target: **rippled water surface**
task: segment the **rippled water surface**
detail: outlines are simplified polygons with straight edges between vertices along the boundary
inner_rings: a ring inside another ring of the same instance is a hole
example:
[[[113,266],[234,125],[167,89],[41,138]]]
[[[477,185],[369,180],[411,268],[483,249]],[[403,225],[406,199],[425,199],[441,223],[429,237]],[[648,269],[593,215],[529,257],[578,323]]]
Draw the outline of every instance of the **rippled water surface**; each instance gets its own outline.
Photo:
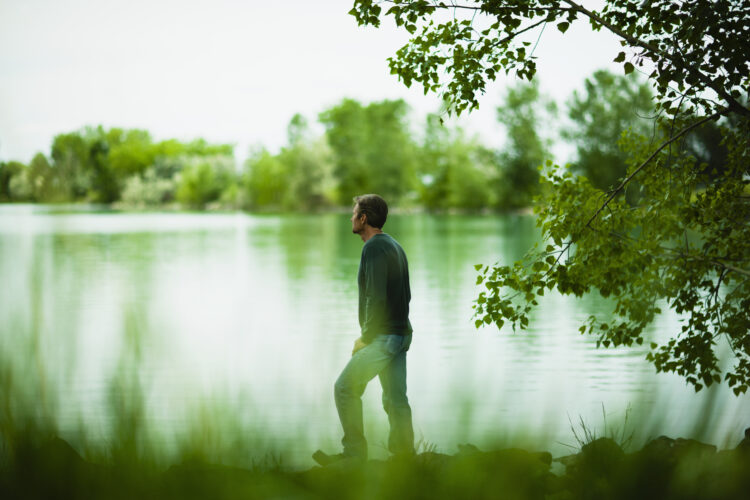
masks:
[[[143,423],[165,435],[198,428],[201,417],[260,432],[270,442],[285,443],[300,457],[321,446],[334,450],[340,434],[331,390],[358,334],[356,275],[362,241],[350,232],[349,215],[261,216],[244,214],[122,213],[16,205],[0,207],[0,354],[11,400],[54,416],[61,429],[83,425],[92,436],[106,436],[117,416],[119,400],[140,404]],[[561,454],[575,441],[570,426],[583,420],[601,435],[620,425],[630,404],[629,426],[640,441],[661,434],[698,437],[722,446],[735,445],[750,416],[748,397],[735,398],[724,386],[696,394],[676,376],[659,374],[644,359],[647,348],[595,349],[595,338],[579,335],[578,328],[591,313],[606,316],[612,305],[596,296],[578,300],[553,294],[545,296],[526,332],[474,328],[471,305],[478,292],[473,264],[516,261],[539,237],[532,217],[391,215],[385,228],[406,250],[410,265],[414,340],[408,359],[408,382],[417,438],[451,453],[458,442],[512,441],[521,435]],[[379,402],[380,388],[375,380],[365,394],[365,417],[373,455],[383,454],[388,424]],[[679,318],[669,312],[658,319],[648,335],[657,340],[679,329]]]

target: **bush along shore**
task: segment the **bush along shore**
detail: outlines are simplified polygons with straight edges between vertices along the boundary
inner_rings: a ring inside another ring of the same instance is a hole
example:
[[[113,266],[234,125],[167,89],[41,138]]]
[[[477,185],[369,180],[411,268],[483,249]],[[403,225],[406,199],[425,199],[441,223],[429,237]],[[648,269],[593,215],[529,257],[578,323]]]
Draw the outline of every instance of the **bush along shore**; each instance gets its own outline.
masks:
[[[411,457],[359,462],[344,460],[325,467],[316,467],[306,470],[286,470],[277,463],[267,463],[248,469],[213,464],[192,460],[161,470],[134,461],[102,465],[84,460],[72,446],[57,436],[35,445],[4,446],[5,456],[0,469],[0,498],[209,498],[214,499],[247,498],[324,498],[347,499],[374,498],[477,499],[481,498],[534,499],[746,499],[750,490],[750,432],[749,428],[737,448],[718,451],[715,446],[688,439],[673,439],[663,436],[651,441],[638,451],[627,453],[611,438],[597,438],[583,445],[578,453],[555,459],[547,452],[532,452],[520,449],[482,451],[472,445],[459,445],[459,452],[451,455],[428,451]]]

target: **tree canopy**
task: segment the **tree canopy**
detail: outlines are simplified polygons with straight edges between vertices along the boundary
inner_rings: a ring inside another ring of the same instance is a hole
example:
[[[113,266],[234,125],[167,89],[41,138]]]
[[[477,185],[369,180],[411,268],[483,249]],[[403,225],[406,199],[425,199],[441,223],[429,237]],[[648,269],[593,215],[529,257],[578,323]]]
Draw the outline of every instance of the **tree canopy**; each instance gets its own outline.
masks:
[[[572,123],[572,127],[563,129],[563,137],[573,141],[577,150],[577,157],[572,166],[573,170],[586,176],[596,188],[606,190],[613,189],[626,173],[627,156],[618,145],[622,132],[629,129],[640,135],[653,135],[653,125],[654,106],[650,87],[633,73],[629,75],[616,75],[606,70],[599,70],[584,81],[584,92],[575,91],[568,103],[568,113]]]
[[[538,64],[524,35],[552,23],[564,34],[573,22],[588,22],[594,31],[608,31],[619,38],[624,51],[612,55],[628,75],[637,68],[647,75],[654,89],[657,133],[650,138],[631,131],[619,140],[626,157],[627,170],[612,189],[604,191],[585,178],[549,162],[542,180],[545,194],[537,206],[538,222],[548,243],[532,250],[520,262],[478,266],[478,282],[486,285],[475,306],[477,325],[494,323],[526,328],[529,312],[548,288],[577,296],[594,291],[615,301],[612,317],[590,317],[580,330],[594,334],[603,346],[643,344],[647,327],[665,305],[678,313],[683,326],[664,342],[651,341],[648,357],[659,371],[677,372],[698,390],[723,380],[739,395],[750,385],[750,202],[750,110],[746,105],[750,88],[750,44],[747,1],[605,0],[601,10],[591,10],[572,0],[390,1],[355,0],[351,13],[361,25],[379,26],[382,18],[392,17],[396,24],[415,36],[389,59],[390,68],[407,86],[419,82],[426,92],[439,92],[457,114],[477,107],[488,83],[503,71],[531,80]],[[710,169],[689,152],[687,139],[708,122],[717,122],[727,155],[722,169]],[[640,190],[636,206],[626,203],[621,193],[635,180]],[[721,365],[718,354],[725,349],[734,354],[729,365]],[[715,120],[729,116],[734,126]]]
[[[540,94],[536,80],[509,88],[506,94],[505,103],[497,108],[498,120],[505,126],[507,135],[507,145],[498,157],[501,170],[500,181],[496,186],[500,206],[508,208],[517,208],[528,207],[532,198],[539,190],[539,167],[549,155],[549,141],[539,136],[539,125],[542,108],[554,114],[555,104]]]

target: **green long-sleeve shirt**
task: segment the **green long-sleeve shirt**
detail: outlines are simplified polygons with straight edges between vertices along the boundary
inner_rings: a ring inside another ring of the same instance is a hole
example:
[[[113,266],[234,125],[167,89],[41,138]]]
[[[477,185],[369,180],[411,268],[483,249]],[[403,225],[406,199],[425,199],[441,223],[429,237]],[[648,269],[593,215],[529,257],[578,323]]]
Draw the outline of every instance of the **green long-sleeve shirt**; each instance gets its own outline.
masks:
[[[379,334],[390,334],[407,335],[413,331],[408,318],[409,311],[410,293],[407,257],[401,246],[389,234],[379,233],[370,238],[363,246],[358,275],[359,297],[359,321],[361,329],[361,339],[368,344]]]

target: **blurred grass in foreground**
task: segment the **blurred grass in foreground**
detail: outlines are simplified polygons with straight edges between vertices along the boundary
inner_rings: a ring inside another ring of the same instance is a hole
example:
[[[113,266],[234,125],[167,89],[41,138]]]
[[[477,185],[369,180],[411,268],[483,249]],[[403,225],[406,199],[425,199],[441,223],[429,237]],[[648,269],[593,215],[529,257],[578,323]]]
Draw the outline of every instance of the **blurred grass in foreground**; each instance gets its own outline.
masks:
[[[148,388],[139,373],[142,355],[139,320],[136,314],[126,317],[124,348],[109,384],[108,412],[111,418],[105,437],[96,436],[79,417],[79,425],[60,430],[57,412],[59,396],[45,371],[35,326],[25,337],[28,343],[12,351],[0,346],[0,498],[280,498],[388,498],[627,499],[638,498],[671,499],[745,499],[750,488],[750,435],[735,449],[723,450],[694,440],[657,437],[636,451],[627,449],[634,431],[648,435],[658,428],[656,416],[628,417],[620,424],[609,422],[604,412],[601,436],[593,425],[582,421],[571,425],[571,456],[553,458],[549,452],[535,450],[545,440],[531,433],[498,429],[492,451],[483,451],[470,444],[458,444],[458,454],[446,454],[422,438],[416,457],[339,463],[323,468],[303,469],[290,467],[291,445],[310,438],[302,435],[270,436],[267,431],[244,424],[232,408],[204,405],[194,408],[185,426],[166,435],[149,428],[146,416]],[[467,401],[456,427],[471,421],[472,406]],[[692,416],[699,431],[709,414]]]
[[[166,437],[153,434],[145,424],[143,391],[135,370],[119,367],[111,383],[109,404],[113,418],[109,436],[103,440],[91,440],[83,423],[63,440],[55,424],[53,396],[43,391],[41,366],[32,364],[14,365],[10,359],[0,359],[0,381],[3,387],[0,420],[0,498],[294,498],[388,498],[627,499],[636,498],[681,499],[744,499],[750,489],[750,436],[736,449],[719,451],[713,446],[690,440],[659,437],[637,451],[626,453],[621,446],[632,435],[624,428],[605,423],[603,437],[581,419],[571,430],[580,447],[571,455],[554,459],[550,453],[511,448],[484,452],[469,444],[459,445],[456,455],[440,454],[435,446],[422,440],[416,457],[343,463],[297,471],[284,463],[290,452],[259,429],[249,429],[234,418],[231,409],[198,407],[184,431]],[[129,349],[130,355],[124,362],[137,364],[137,350]],[[519,441],[508,434],[500,442]]]

